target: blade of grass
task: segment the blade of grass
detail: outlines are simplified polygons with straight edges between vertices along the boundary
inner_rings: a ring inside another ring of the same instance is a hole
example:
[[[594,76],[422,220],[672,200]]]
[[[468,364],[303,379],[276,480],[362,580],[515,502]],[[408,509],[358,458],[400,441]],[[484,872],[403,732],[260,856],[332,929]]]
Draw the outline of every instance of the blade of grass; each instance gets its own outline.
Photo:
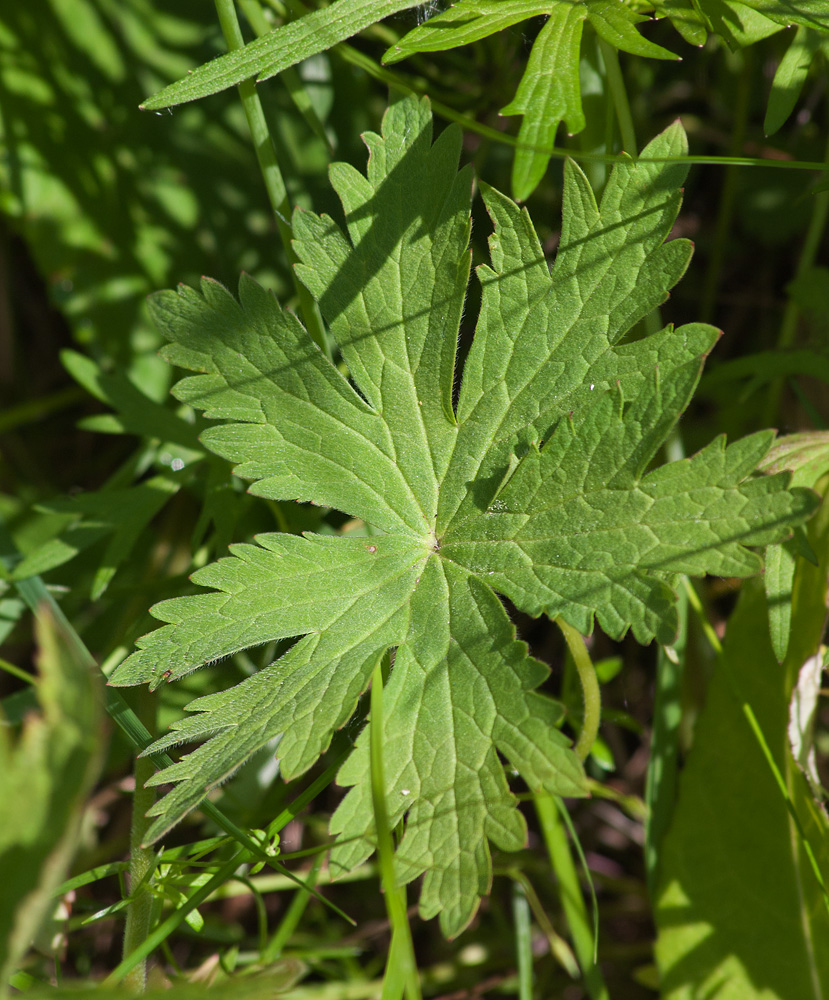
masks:
[[[617,50],[601,37],[597,36],[598,45],[606,71],[606,80],[608,89],[612,97],[622,142],[622,148],[631,156],[636,156],[638,150],[632,116],[627,94],[624,77],[621,71]]]
[[[0,658],[0,670],[5,672],[30,685],[36,685],[37,679],[31,674],[10,662]]]
[[[127,885],[131,900],[126,915],[123,941],[122,958],[127,959],[150,934],[154,899],[149,886],[156,863],[155,854],[152,848],[144,844],[145,835],[152,821],[146,815],[156,799],[155,788],[144,785],[155,771],[152,760],[136,756],[133,769],[135,784],[132,803],[128,875]],[[145,689],[138,694],[137,716],[150,732],[155,731],[155,698]],[[147,981],[147,959],[141,959],[125,977],[124,986],[132,992],[139,993],[145,992]]]
[[[572,950],[566,940],[557,933],[545,911],[537,894],[525,873],[516,867],[504,870],[494,869],[494,874],[503,874],[520,884],[531,911],[537,922],[540,929],[547,939],[551,953],[572,979],[578,979],[580,975],[580,969]]]
[[[591,926],[563,821],[556,803],[550,795],[537,794],[533,798],[551,864],[559,884],[559,892],[563,911],[568,924],[576,956],[580,966],[586,990],[592,1000],[611,1000],[599,966],[595,961],[596,939],[595,919]],[[581,852],[580,846],[576,843],[576,849]]]
[[[824,236],[829,215],[829,188],[812,196],[812,209],[806,235],[793,280],[797,281],[805,272],[813,266]],[[777,344],[777,352],[783,351],[791,347],[794,342],[800,316],[800,310],[795,300],[790,296],[785,309]],[[766,419],[768,423],[776,422],[783,382],[782,377],[775,380],[769,388],[766,409]],[[825,161],[829,166],[829,141],[826,142]]]
[[[127,870],[128,866],[126,862],[115,862],[95,867],[67,880],[55,889],[52,897],[59,898],[72,891],[105,878],[117,875],[119,876]]]

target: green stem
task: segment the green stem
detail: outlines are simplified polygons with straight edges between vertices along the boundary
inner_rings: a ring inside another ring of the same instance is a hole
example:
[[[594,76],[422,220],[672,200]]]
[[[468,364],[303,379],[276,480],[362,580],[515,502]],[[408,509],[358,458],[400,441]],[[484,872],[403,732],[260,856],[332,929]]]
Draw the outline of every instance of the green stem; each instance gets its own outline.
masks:
[[[719,203],[713,246],[707,269],[703,287],[700,314],[701,321],[710,322],[714,316],[718,291],[734,216],[739,174],[736,168],[730,166],[726,171]],[[733,56],[743,60],[742,71],[739,76],[734,115],[734,124],[730,150],[733,155],[744,146],[752,92],[752,76],[753,58],[751,49],[747,48]]]
[[[597,36],[598,43],[606,71],[607,85],[611,93],[619,126],[622,143],[622,147],[630,156],[635,157],[638,151],[633,120],[624,79],[619,62],[617,50],[602,38]]]
[[[553,798],[545,793],[533,797],[551,865],[556,875],[562,908],[569,927],[575,953],[583,976],[585,988],[592,1000],[609,1000],[609,994],[600,969],[594,960],[595,938],[584,900],[578,875],[564,826]]]
[[[407,1000],[422,1000],[413,945],[407,912],[405,888],[397,887],[394,869],[394,844],[388,820],[383,761],[383,682],[384,655],[378,662],[373,673],[370,697],[370,742],[371,784],[379,865],[387,911],[393,936],[386,976],[394,975],[395,971],[391,968],[393,955],[400,964]]]
[[[279,76],[297,109],[303,116],[308,126],[325,145],[329,155],[333,152],[331,143],[325,131],[325,127],[318,117],[296,67],[292,66],[282,71]],[[258,38],[270,33],[272,29],[258,0],[238,0],[240,8]]]
[[[4,659],[0,658],[0,670],[5,672],[32,686],[36,685],[37,677],[31,674],[12,663]]]
[[[238,85],[238,89],[270,203],[275,215],[278,229],[306,328],[310,336],[330,358],[330,348],[318,307],[308,291],[297,278],[293,266],[298,260],[292,246],[292,232],[290,222],[291,209],[282,173],[279,166],[276,148],[267,124],[263,108],[253,80],[248,80]],[[233,0],[214,0],[222,31],[229,51],[245,46]]]
[[[829,189],[812,196],[812,211],[803,247],[794,277],[795,281],[801,278],[806,271],[813,266],[824,235],[829,214]],[[777,344],[778,350],[786,350],[793,346],[801,309],[790,295],[785,309]],[[766,408],[766,423],[771,424],[776,422],[783,382],[783,378],[777,378],[769,387]],[[824,158],[829,166],[829,142],[827,142]]]
[[[583,639],[580,633],[561,618],[557,618],[556,622],[564,636],[574,661],[582,687],[584,703],[584,716],[582,730],[574,749],[580,760],[584,761],[589,754],[597,735],[601,716],[601,696],[597,676]]]
[[[292,901],[274,934],[263,950],[260,960],[263,967],[267,967],[279,959],[284,949],[297,927],[306,909],[311,898],[310,893],[304,889],[298,889]],[[321,852],[314,861],[306,881],[313,886],[315,882],[324,856]]]
[[[533,969],[532,930],[529,904],[521,884],[515,881],[512,887],[512,903],[518,977],[518,1000],[533,1000]]]
[[[135,893],[127,909],[123,946],[123,958],[126,959],[142,945],[150,933],[153,903],[153,896],[147,883],[154,865],[154,853],[151,847],[143,846],[146,834],[152,821],[147,814],[155,800],[155,788],[145,786],[147,781],[155,772],[155,766],[149,758],[136,757],[134,767],[135,790],[133,795],[130,840],[130,852],[127,885],[131,896]],[[138,693],[137,715],[152,733],[155,728],[155,700],[146,687]],[[145,992],[147,979],[147,960],[144,956],[125,977],[124,984],[131,992],[140,993]]]

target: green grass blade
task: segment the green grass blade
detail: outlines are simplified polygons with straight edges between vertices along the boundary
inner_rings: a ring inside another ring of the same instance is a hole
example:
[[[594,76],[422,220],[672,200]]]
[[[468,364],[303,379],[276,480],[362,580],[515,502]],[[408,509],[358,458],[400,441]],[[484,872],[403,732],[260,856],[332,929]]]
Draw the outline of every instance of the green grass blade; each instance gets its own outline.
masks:
[[[554,799],[547,795],[535,795],[534,802],[552,866],[558,880],[562,906],[570,931],[575,952],[583,975],[585,987],[591,1000],[611,1000],[599,966],[595,960],[595,946],[596,936],[585,905],[581,887],[564,826]]]
[[[318,307],[304,285],[298,280],[294,266],[297,259],[292,243],[292,231],[290,221],[291,208],[277,151],[255,83],[248,79],[240,82],[238,90],[245,113],[255,154],[261,171],[270,204],[276,218],[277,227],[305,327],[316,344],[330,359],[331,350]],[[215,0],[216,9],[225,39],[230,53],[243,51],[243,39],[233,0]]]

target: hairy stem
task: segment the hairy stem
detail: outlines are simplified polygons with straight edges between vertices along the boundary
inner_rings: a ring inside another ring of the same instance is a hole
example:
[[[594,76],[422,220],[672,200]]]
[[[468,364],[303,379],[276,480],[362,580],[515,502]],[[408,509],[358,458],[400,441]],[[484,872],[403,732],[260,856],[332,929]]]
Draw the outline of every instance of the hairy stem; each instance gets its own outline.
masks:
[[[154,850],[150,847],[142,846],[152,820],[146,816],[155,799],[155,787],[145,787],[145,783],[156,771],[155,765],[150,758],[136,757],[134,765],[135,790],[133,795],[130,840],[129,869],[127,879],[128,890],[132,898],[127,909],[122,956],[125,960],[145,942],[150,932],[153,902],[153,898],[147,883],[154,864]],[[144,688],[138,692],[137,715],[152,733],[155,728],[155,699],[148,689]],[[132,993],[145,992],[147,979],[147,958],[143,957],[124,978],[124,984]]]

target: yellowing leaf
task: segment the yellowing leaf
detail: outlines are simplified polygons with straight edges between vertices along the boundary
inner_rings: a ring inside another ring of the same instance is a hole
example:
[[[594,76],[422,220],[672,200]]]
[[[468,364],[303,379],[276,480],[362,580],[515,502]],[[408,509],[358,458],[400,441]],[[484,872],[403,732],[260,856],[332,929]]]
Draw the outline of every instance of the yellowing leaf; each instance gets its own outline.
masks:
[[[0,982],[5,984],[54,903],[51,893],[62,881],[76,848],[84,801],[100,765],[103,700],[98,677],[81,658],[59,625],[44,614],[38,623],[40,681],[36,690],[43,714],[27,716],[17,739],[3,719],[0,728],[0,813],[5,817],[0,826],[0,883],[3,887],[0,909]]]

